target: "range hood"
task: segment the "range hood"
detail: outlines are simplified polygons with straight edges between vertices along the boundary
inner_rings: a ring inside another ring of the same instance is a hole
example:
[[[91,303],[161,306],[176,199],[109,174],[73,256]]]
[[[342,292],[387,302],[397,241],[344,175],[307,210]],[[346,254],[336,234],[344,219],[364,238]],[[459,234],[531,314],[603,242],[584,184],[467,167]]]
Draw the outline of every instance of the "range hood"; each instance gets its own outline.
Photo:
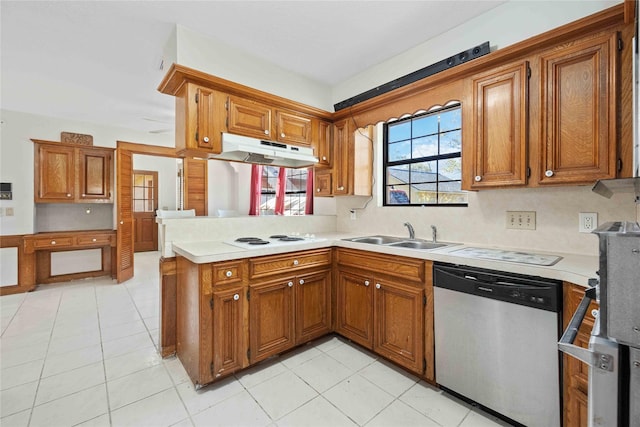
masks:
[[[209,156],[210,158],[224,160],[236,161],[248,163],[295,168],[309,167],[315,165],[318,161],[317,157],[313,156],[313,149],[309,147],[296,146],[279,142],[258,139],[227,133],[222,133],[222,153]]]

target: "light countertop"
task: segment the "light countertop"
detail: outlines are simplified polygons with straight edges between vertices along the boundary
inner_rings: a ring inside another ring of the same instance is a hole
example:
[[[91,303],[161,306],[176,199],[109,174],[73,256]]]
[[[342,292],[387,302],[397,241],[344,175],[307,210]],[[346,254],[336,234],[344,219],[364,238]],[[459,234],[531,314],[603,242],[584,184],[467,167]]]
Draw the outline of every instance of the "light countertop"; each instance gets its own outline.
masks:
[[[596,277],[599,261],[597,256],[580,255],[574,254],[530,251],[525,248],[490,248],[512,250],[547,255],[553,255],[563,257],[556,264],[549,266],[532,265],[513,262],[474,258],[457,255],[455,252],[459,249],[467,247],[490,247],[481,245],[470,245],[458,244],[430,251],[353,242],[341,239],[359,237],[363,234],[343,233],[320,233],[316,235],[316,240],[288,246],[271,246],[267,245],[249,249],[244,249],[219,241],[173,242],[172,246],[175,253],[186,258],[195,264],[207,263],[254,257],[330,247],[339,247],[363,250],[380,253],[470,266],[542,277],[570,282],[583,286],[588,286],[588,279]]]

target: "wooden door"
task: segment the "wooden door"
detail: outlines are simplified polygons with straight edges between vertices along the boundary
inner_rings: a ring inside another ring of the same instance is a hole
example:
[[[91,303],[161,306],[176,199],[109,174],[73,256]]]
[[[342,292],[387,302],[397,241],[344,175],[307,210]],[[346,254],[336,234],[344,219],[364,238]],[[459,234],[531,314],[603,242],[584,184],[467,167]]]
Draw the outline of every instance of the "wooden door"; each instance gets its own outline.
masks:
[[[52,202],[61,203],[74,202],[75,196],[75,151],[74,147],[64,146],[58,146],[47,144],[36,144],[35,169],[35,203]]]
[[[342,335],[368,348],[372,348],[373,344],[373,298],[372,285],[373,279],[355,273],[339,270],[338,272],[337,295],[337,308],[336,331]]]
[[[321,272],[298,276],[295,281],[296,291],[296,344],[306,342],[329,333],[331,328],[330,319],[330,310],[331,270],[326,270]]]
[[[541,55],[541,133],[540,184],[577,183],[594,183],[597,179],[616,178],[617,146],[616,112],[617,98],[617,33],[572,44],[573,45]]]
[[[247,345],[245,333],[245,304],[246,299],[245,288],[240,286],[222,290],[214,290],[212,307],[213,313],[213,345],[212,354],[213,365],[212,380],[232,373],[246,366],[246,353]]]
[[[250,362],[253,363],[279,353],[295,345],[294,318],[294,277],[287,279],[283,279],[250,286],[250,299],[249,303],[250,317]]]
[[[133,170],[133,207],[134,229],[134,252],[153,251],[158,251],[158,226],[156,223],[156,211],[158,208],[158,172],[153,171]]]
[[[423,373],[424,367],[423,302],[424,292],[422,288],[401,285],[387,281],[376,281],[374,293],[375,297],[374,324],[375,335],[374,342],[374,351],[419,374]]]
[[[312,142],[312,121],[310,118],[282,111],[276,111],[276,119],[277,133],[276,140],[293,144],[310,146]]]
[[[473,77],[473,105],[472,122],[474,139],[472,144],[473,150],[473,178],[471,182],[471,189],[527,184],[527,146],[528,96],[528,62],[507,66]]]
[[[111,190],[112,182],[112,150],[104,149],[106,150],[91,148],[81,148],[78,150],[79,156],[79,200],[89,202],[104,202],[108,203],[112,201],[112,194]]]
[[[320,121],[318,125],[317,145],[315,153],[318,158],[318,163],[315,167],[330,167],[332,164],[332,156],[333,152],[332,148],[333,144],[333,127],[331,123],[323,121]]]
[[[314,171],[314,184],[315,191],[314,196],[331,196],[332,175],[332,171],[329,169],[319,169],[315,168]]]
[[[258,138],[274,140],[277,138],[272,133],[272,111],[270,107],[256,102],[230,95],[228,103],[228,132]]]
[[[184,201],[183,205],[185,210],[190,209],[195,209],[196,216],[207,216],[208,212],[208,164],[206,159],[202,159],[184,158],[183,165],[183,172],[184,176],[183,189]]]
[[[350,166],[352,155],[352,151],[350,145],[348,118],[334,124],[333,134],[334,136],[334,148],[335,152],[333,164],[333,183],[332,193],[335,195],[348,195],[350,190],[349,175]]]
[[[134,234],[132,179],[133,164],[131,151],[119,149],[117,149],[117,158],[118,180],[117,203],[117,234],[116,265],[116,276],[118,283],[125,281],[133,277],[134,269]]]

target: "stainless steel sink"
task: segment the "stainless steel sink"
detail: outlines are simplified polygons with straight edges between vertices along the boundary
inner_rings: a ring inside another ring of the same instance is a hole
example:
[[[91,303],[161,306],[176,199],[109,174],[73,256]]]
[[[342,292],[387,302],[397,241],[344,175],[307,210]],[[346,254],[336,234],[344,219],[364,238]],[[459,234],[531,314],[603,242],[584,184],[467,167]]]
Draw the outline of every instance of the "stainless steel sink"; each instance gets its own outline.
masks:
[[[388,244],[388,246],[399,247],[403,247],[407,248],[416,249],[426,250],[435,249],[443,247],[450,245],[446,243],[436,243],[424,241],[415,240],[409,241],[404,241],[393,243]]]
[[[353,242],[387,246],[421,250],[432,250],[448,246],[455,245],[454,243],[440,242],[434,242],[418,239],[413,239],[411,240],[404,238],[389,236],[376,235],[372,236],[367,236],[343,239],[344,240]]]

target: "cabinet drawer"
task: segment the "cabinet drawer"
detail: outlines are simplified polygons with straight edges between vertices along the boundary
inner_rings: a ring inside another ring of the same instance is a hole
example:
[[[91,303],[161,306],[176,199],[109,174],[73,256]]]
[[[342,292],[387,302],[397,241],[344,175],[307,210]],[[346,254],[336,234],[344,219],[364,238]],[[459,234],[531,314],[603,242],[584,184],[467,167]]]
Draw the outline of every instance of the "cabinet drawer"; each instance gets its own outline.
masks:
[[[35,249],[42,248],[66,247],[73,246],[73,237],[50,237],[48,238],[37,238],[33,240],[33,245]]]
[[[76,239],[77,245],[87,246],[96,245],[101,245],[105,246],[111,244],[111,235],[105,234],[98,234],[96,235],[77,236]]]
[[[387,255],[383,255],[371,252],[341,249],[337,253],[337,261],[339,265],[356,268],[389,276],[401,278],[405,281],[408,280],[424,283],[425,275],[425,265],[424,261],[409,258]]]
[[[242,283],[244,274],[243,273],[243,261],[230,262],[216,263],[212,265],[213,285],[225,285],[237,283]]]
[[[307,251],[255,258],[249,259],[249,275],[251,279],[273,275],[287,273],[313,267],[326,266],[331,264],[331,249],[324,249],[322,250]]]

